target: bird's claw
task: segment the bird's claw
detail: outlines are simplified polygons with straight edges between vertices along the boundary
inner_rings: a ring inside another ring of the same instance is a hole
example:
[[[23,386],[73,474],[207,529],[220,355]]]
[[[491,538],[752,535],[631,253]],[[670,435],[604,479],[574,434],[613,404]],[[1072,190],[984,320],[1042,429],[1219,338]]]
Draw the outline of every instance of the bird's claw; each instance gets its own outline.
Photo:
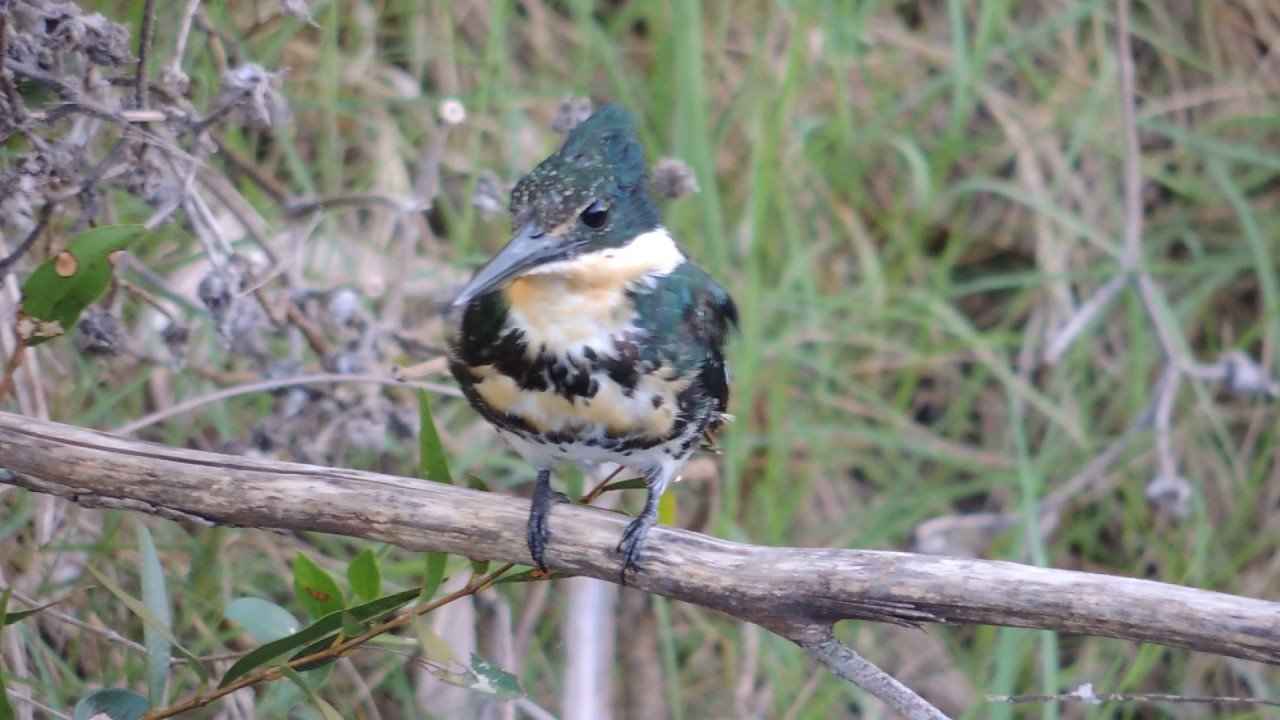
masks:
[[[548,522],[551,508],[554,504],[571,502],[564,493],[552,491],[548,488],[544,493],[541,484],[535,491],[532,507],[528,522],[526,538],[528,549],[537,568],[544,572],[549,572],[544,559],[544,554],[549,536]]]
[[[643,514],[631,522],[625,530],[616,549],[622,556],[621,584],[626,586],[626,575],[628,570],[638,573],[640,569],[639,562],[641,556],[645,538],[649,529],[655,524],[655,519]]]

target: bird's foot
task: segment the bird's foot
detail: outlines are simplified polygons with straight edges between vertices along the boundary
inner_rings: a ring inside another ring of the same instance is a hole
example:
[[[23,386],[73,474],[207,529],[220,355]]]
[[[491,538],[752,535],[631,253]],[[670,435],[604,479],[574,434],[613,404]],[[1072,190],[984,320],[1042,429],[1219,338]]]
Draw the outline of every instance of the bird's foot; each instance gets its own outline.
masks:
[[[656,522],[656,513],[651,514],[646,512],[635,518],[626,528],[616,549],[622,556],[621,584],[626,586],[626,574],[629,569],[637,573],[639,572],[639,562],[647,533]]]
[[[570,502],[568,497],[563,493],[552,490],[548,484],[540,480],[536,488],[532,501],[532,506],[527,526],[527,545],[533,560],[538,569],[544,572],[548,571],[544,558],[544,554],[549,536],[548,523],[551,507],[555,504]]]

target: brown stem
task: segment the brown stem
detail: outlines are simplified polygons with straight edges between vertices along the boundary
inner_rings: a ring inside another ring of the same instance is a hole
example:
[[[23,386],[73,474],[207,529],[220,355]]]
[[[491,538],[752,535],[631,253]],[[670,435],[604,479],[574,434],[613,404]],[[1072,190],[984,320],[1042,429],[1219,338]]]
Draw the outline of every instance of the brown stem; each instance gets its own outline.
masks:
[[[263,668],[247,675],[225,686],[192,697],[182,702],[163,709],[149,712],[142,716],[141,720],[163,720],[210,704],[223,697],[243,688],[282,677],[284,668],[298,668],[326,661],[334,661],[359,648],[375,638],[408,625],[412,618],[432,611],[442,606],[471,595],[488,587],[515,565],[508,564],[468,583],[465,587],[429,603],[405,611],[357,636],[352,637],[319,651],[293,659],[288,662]]]

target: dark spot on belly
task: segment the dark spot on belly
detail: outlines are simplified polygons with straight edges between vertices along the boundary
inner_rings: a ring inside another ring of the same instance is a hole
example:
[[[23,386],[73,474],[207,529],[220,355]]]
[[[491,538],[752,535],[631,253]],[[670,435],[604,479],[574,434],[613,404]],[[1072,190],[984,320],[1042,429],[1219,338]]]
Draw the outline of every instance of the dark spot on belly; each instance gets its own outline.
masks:
[[[564,384],[564,392],[571,396],[589,397],[595,394],[591,390],[593,381],[589,372],[585,369],[578,368],[572,375],[569,381]]]
[[[654,409],[658,409],[662,406],[664,402],[664,398],[659,395],[654,395],[651,400],[652,405]]]

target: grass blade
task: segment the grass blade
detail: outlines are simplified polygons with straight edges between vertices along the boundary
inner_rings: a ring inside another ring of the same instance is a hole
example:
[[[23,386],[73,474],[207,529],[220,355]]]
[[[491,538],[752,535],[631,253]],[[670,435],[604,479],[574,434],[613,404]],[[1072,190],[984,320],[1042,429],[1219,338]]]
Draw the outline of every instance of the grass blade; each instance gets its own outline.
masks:
[[[101,585],[119,599],[128,609],[140,618],[149,626],[153,627],[164,636],[179,655],[190,661],[189,666],[202,680],[207,681],[210,677],[207,670],[197,656],[182,645],[173,634],[168,625],[155,616],[145,603],[129,594],[95,568],[91,566],[85,566],[86,570],[96,578]]]

